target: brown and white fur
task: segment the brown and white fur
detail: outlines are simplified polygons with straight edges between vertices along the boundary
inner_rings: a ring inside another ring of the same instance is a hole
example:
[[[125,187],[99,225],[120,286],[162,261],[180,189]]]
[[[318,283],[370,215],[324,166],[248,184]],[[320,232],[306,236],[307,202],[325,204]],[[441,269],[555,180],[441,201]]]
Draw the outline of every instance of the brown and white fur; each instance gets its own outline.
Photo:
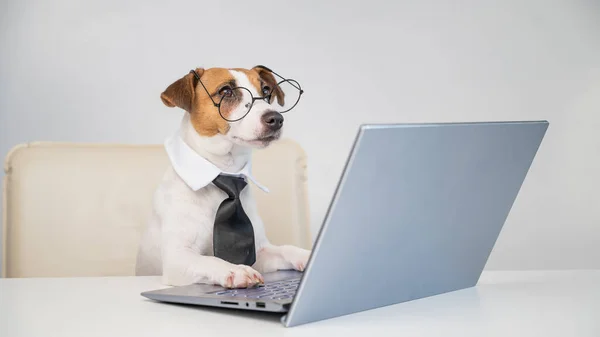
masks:
[[[227,195],[214,185],[210,184],[196,191],[191,190],[170,165],[154,196],[152,217],[144,234],[139,250],[135,275],[162,275],[162,282],[167,285],[185,285],[195,283],[214,284],[229,288],[248,287],[264,281],[261,274],[283,269],[293,269],[301,271],[305,268],[310,252],[293,246],[273,246],[266,237],[263,223],[258,213],[256,204],[250,188],[245,188],[240,196],[243,207],[253,225],[257,257],[254,266],[235,265],[213,256],[213,226],[217,208]],[[182,120],[180,133],[185,143],[200,155],[222,170],[228,172],[239,172],[250,159],[252,148],[263,148],[279,138],[282,130],[273,126],[272,121],[265,118],[269,114],[274,115],[269,102],[258,100],[245,118],[236,122],[228,122],[222,118],[205,91],[192,74],[187,74],[169,86],[161,95],[162,102],[169,107],[178,107],[187,111]],[[271,73],[263,68],[256,67],[251,69],[197,68],[196,72],[210,93],[215,93],[214,100],[219,101],[218,92],[229,83],[248,88],[256,98],[262,96],[263,85],[275,88],[273,99],[284,100],[283,94]],[[229,120],[236,119],[243,114],[244,107],[233,107],[227,111],[222,111]]]

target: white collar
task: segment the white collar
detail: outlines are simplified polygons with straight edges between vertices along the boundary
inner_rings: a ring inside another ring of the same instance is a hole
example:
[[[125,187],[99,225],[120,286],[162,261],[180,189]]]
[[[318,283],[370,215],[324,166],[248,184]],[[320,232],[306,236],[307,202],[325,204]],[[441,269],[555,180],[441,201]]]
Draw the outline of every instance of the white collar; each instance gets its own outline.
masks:
[[[196,191],[210,184],[218,175],[223,174],[241,177],[251,180],[258,188],[267,193],[269,192],[268,188],[262,185],[255,180],[251,173],[251,161],[248,161],[246,165],[237,173],[224,172],[205,158],[201,156],[184,142],[180,135],[177,134],[172,137],[167,139],[164,144],[168,156],[175,171],[181,178],[192,190]]]

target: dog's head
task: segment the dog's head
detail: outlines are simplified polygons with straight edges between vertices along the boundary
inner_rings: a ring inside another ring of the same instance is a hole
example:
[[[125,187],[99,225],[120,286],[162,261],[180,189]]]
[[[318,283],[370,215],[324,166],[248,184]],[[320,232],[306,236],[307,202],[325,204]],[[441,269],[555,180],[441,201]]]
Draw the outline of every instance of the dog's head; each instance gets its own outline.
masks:
[[[223,135],[233,143],[242,146],[261,148],[280,138],[282,131],[284,119],[279,108],[285,106],[286,95],[270,70],[262,66],[257,66],[251,69],[197,68],[168,86],[161,96],[163,103],[170,107],[179,107],[190,113],[190,120],[197,133],[202,136],[211,137],[219,134]]]

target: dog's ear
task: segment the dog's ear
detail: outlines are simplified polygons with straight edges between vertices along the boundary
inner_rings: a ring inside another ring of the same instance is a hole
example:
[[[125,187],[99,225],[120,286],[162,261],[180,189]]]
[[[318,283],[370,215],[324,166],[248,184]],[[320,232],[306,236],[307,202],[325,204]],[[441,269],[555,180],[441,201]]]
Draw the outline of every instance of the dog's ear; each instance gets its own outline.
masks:
[[[284,106],[284,93],[278,85],[276,80],[270,69],[260,65],[251,68],[256,71],[257,71],[262,80],[270,86],[273,89],[279,105]]]
[[[164,92],[162,92],[160,96],[163,103],[169,107],[174,107],[176,106],[181,108],[188,112],[191,112],[192,104],[195,94],[195,88],[198,82],[194,74],[190,72],[186,75],[168,86]],[[198,76],[201,77],[205,70],[201,68],[196,68],[195,71]]]

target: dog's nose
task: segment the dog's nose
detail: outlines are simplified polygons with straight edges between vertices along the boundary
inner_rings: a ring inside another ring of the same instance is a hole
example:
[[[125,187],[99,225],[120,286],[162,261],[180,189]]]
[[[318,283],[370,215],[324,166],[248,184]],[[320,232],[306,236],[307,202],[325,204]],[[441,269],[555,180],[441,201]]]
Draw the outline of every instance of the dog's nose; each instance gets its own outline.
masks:
[[[280,113],[279,113],[275,111],[267,111],[262,117],[262,121],[265,126],[271,130],[274,131],[280,130],[283,124],[284,118]]]

